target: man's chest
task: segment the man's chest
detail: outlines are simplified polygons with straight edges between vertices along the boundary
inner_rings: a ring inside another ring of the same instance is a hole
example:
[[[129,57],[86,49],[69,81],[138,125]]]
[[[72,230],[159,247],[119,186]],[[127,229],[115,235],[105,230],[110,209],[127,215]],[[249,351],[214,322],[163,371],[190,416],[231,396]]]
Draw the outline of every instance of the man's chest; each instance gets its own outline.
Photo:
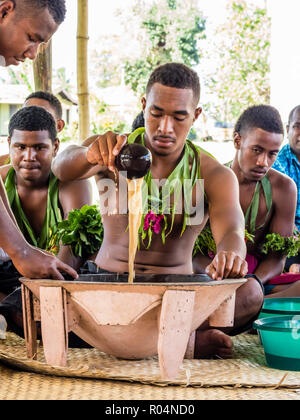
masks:
[[[246,223],[246,229],[252,232],[254,225],[256,229],[264,225],[268,225],[269,222],[272,216],[272,195],[270,198],[269,208],[268,206],[266,194],[263,189],[260,185],[255,192],[256,186],[245,186],[241,185],[240,188],[240,204],[244,214]]]
[[[28,220],[31,226],[38,235],[41,232],[44,222],[47,209],[48,195],[48,190],[44,191],[41,191],[37,193],[27,194],[24,192],[20,192],[19,196],[22,209]]]

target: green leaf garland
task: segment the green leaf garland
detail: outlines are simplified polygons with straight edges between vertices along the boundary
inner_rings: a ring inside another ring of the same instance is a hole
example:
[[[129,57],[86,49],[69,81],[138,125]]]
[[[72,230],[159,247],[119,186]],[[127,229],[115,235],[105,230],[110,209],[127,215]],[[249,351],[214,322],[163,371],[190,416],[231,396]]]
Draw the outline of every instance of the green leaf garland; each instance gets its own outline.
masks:
[[[284,255],[288,258],[298,255],[300,246],[300,231],[294,231],[293,235],[289,237],[283,237],[279,234],[271,233],[266,236],[266,240],[263,246],[261,251],[263,254],[267,254],[270,252],[279,252]]]
[[[266,239],[261,248],[261,254],[267,254],[270,252],[279,252],[284,255],[288,258],[297,255],[299,251],[300,247],[300,231],[294,231],[293,235],[289,237],[284,237],[279,234],[271,233],[266,235]],[[199,253],[203,255],[208,255],[210,252],[216,254],[216,245],[212,234],[211,229],[209,224],[207,224],[198,237],[195,243],[193,252],[193,256]],[[250,240],[248,241],[254,242],[254,235],[250,234],[246,229],[245,231],[245,241]]]
[[[93,254],[100,249],[103,239],[103,234],[104,234],[101,216],[98,208],[96,205],[90,206],[86,205],[79,209],[74,209],[69,214],[68,219],[64,220],[58,224],[58,228],[55,239],[56,245],[59,246],[60,240],[63,245],[67,245],[71,247],[73,254],[80,257],[85,258]]]
[[[143,212],[141,224],[139,231],[144,245],[148,250],[151,244],[153,233],[160,234],[164,244],[166,239],[173,229],[177,205],[182,198],[182,189],[183,187],[184,204],[185,202],[181,235],[185,232],[186,226],[190,224],[190,216],[186,209],[191,202],[193,189],[198,179],[201,179],[199,152],[201,151],[212,157],[214,157],[200,147],[194,145],[191,141],[187,139],[181,160],[166,181],[165,185],[160,190],[152,176],[151,170],[144,177],[146,191],[143,191],[143,197],[146,197],[143,203]],[[145,128],[142,127],[133,132],[128,139],[128,143],[131,144],[136,142],[144,145],[144,140]],[[149,225],[146,219],[154,213],[156,219],[162,216],[161,221],[162,225],[160,231],[154,229],[155,222]],[[172,194],[174,198],[173,204],[168,208],[166,204]],[[166,214],[171,214],[170,227],[168,224]],[[189,186],[184,180],[191,180]],[[147,245],[143,242],[147,239]],[[190,166],[192,161],[192,169]]]

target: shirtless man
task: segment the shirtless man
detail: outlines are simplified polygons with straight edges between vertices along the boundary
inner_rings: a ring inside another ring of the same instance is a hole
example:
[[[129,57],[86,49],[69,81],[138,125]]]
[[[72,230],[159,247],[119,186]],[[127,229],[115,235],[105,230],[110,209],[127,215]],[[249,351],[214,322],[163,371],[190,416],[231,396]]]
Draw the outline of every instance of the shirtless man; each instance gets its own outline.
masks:
[[[5,0],[0,2],[0,65],[5,66],[16,65],[28,58],[33,60],[36,56],[39,45],[43,42],[47,42],[56,31],[65,18],[65,0],[50,0],[46,1],[36,0]],[[42,278],[46,277],[50,278],[63,279],[61,272],[65,272],[76,278],[77,274],[73,269],[52,255],[38,249],[28,244],[18,228],[11,212],[5,191],[2,181],[0,181],[0,246],[12,259],[16,267],[21,274],[27,277],[34,278]]]
[[[297,197],[297,191],[295,183],[288,177],[271,168],[280,150],[284,136],[284,130],[280,116],[277,110],[270,106],[260,105],[248,108],[240,117],[234,129],[234,144],[236,151],[231,167],[239,182],[240,202],[246,221],[246,228],[248,232],[254,235],[254,242],[248,241],[247,245],[249,272],[259,278],[264,286],[267,297],[277,297],[300,296],[300,282],[282,285],[277,285],[280,281],[279,276],[284,268],[285,256],[279,252],[270,252],[266,255],[261,253],[260,250],[267,234],[274,233],[279,234],[283,237],[291,236],[294,229],[294,222]],[[202,273],[211,260],[199,253],[194,259],[193,263],[195,272]],[[257,215],[255,209],[255,190],[259,185],[259,194],[257,198],[258,206]],[[237,292],[237,302],[239,302],[239,294],[243,293],[243,286]],[[299,275],[290,281],[300,280]],[[274,277],[277,281],[273,282]],[[267,283],[271,280],[271,284]]]
[[[0,176],[5,184],[10,205],[19,227],[24,236],[31,245],[49,251],[53,249],[53,235],[60,220],[67,218],[70,211],[76,208],[80,208],[85,204],[91,204],[91,190],[88,179],[69,182],[59,182],[51,172],[51,164],[58,151],[59,143],[57,136],[55,121],[49,113],[41,107],[32,106],[20,109],[10,120],[8,141],[9,145],[11,164],[0,168]],[[0,265],[0,300],[10,294],[20,285],[18,280],[20,275],[9,261]],[[78,270],[82,262],[80,258],[74,256],[68,246],[61,246],[58,255],[58,259]],[[10,302],[13,298],[15,308],[15,298],[10,296],[0,304],[0,310],[10,308]],[[17,311],[21,314],[21,308]],[[4,310],[4,315],[8,315]]]
[[[9,199],[12,203],[12,209],[18,207],[11,197],[13,193],[18,195],[22,209],[32,229],[33,235],[39,238],[43,228],[48,200],[49,180],[53,158],[57,155],[59,148],[55,121],[49,113],[41,107],[33,106],[20,109],[11,119],[9,126],[9,135],[8,140],[11,160],[11,164],[0,168],[0,175],[5,184]],[[57,181],[58,203],[51,202],[51,206],[56,213],[56,206],[58,206],[62,219],[66,219],[71,210],[80,208],[85,204],[91,205],[92,201],[90,183],[86,180],[80,180],[65,183]],[[68,247],[61,247],[58,257],[63,261],[73,266],[77,265],[71,254],[67,251]],[[28,236],[28,230],[23,231],[24,225],[21,221],[19,226],[25,236]],[[22,213],[16,212],[15,216],[18,222],[18,215]],[[43,248],[47,250],[47,245]]]
[[[190,161],[188,166],[192,164],[194,159],[200,161],[201,176],[204,180],[206,203],[203,220],[197,225],[187,226],[181,237],[183,215],[178,213],[175,217],[174,226],[164,245],[160,235],[153,235],[151,247],[147,250],[142,244],[135,258],[135,269],[137,273],[193,274],[192,255],[194,242],[209,217],[217,245],[217,254],[206,271],[214,279],[242,277],[247,273],[247,265],[244,259],[246,251],[244,239],[244,221],[242,212],[238,202],[238,184],[232,172],[204,153],[196,151]],[[153,158],[151,170],[153,178],[159,180],[166,179],[183,159],[183,154],[188,146],[186,139],[192,125],[201,113],[201,109],[198,105],[200,94],[200,83],[196,73],[182,64],[170,63],[157,68],[152,74],[147,85],[146,96],[142,100],[145,117],[145,133],[139,138],[151,152]],[[110,179],[119,184],[121,178],[116,173],[115,159],[126,141],[126,137],[109,135],[89,139],[90,146],[70,146],[54,160],[52,169],[58,178],[64,181],[88,177],[96,175],[101,200],[101,179]],[[126,230],[128,223],[128,214],[103,214],[104,238],[101,248],[95,260],[98,267],[111,272],[127,272],[129,239]],[[229,355],[232,346],[231,339],[219,330],[205,330],[199,332],[196,347],[198,358],[212,354]],[[257,291],[262,295],[260,287],[257,283]]]

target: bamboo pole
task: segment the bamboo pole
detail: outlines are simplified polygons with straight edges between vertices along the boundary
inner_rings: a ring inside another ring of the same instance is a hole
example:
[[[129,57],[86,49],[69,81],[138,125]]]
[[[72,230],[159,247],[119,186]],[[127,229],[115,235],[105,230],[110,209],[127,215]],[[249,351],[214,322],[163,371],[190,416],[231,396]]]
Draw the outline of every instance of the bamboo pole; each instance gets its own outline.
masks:
[[[77,39],[77,85],[79,109],[79,140],[81,142],[89,136],[90,132],[89,98],[88,81],[88,39],[89,41],[88,32],[88,0],[78,0],[78,16]]]
[[[40,90],[45,91],[52,92],[52,42],[51,40],[46,44],[41,44],[36,58],[34,61],[33,66],[34,77],[35,91]]]

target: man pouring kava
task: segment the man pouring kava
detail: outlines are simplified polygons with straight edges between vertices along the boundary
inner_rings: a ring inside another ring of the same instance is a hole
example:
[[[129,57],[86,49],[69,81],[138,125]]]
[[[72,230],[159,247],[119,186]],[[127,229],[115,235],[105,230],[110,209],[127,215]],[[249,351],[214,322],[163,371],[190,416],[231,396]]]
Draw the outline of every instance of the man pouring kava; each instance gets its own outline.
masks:
[[[186,139],[192,125],[201,113],[201,108],[197,106],[200,98],[200,85],[198,75],[184,64],[170,63],[157,68],[150,77],[142,103],[145,117],[145,130],[141,129],[129,136],[128,143],[134,142],[142,144],[148,148],[152,155],[151,171],[145,177],[144,188],[155,185],[153,181],[169,180],[170,205],[158,212],[153,204],[157,198],[164,205],[169,202],[163,197],[164,189],[148,192],[149,198],[145,204],[148,208],[144,209],[140,229],[140,239],[135,261],[135,273],[174,274],[193,275],[192,254],[195,241],[209,218],[217,248],[216,256],[207,269],[207,274],[215,280],[221,280],[227,278],[241,278],[247,273],[246,250],[244,239],[244,219],[239,203],[237,180],[231,170],[223,166],[210,156],[199,149]],[[59,155],[53,163],[53,171],[58,178],[65,181],[95,176],[100,195],[109,199],[111,194],[115,196],[116,211],[107,213],[102,211],[104,230],[104,238],[101,248],[95,258],[96,272],[128,272],[129,235],[127,231],[128,217],[115,191],[121,188],[122,181],[116,170],[115,160],[127,140],[125,136],[116,136],[111,132],[103,136],[96,136],[89,139],[81,146],[72,145]],[[197,330],[195,350],[196,357],[205,357],[217,354],[222,357],[231,356],[232,344],[230,337],[219,329],[210,329],[204,324]],[[247,323],[262,306],[263,296],[259,285],[245,283],[238,290],[236,296],[237,302],[234,329]],[[193,215],[186,210],[194,206],[204,200],[204,216],[198,224],[192,224]],[[258,297],[255,305],[245,309],[238,302],[248,294],[248,287],[254,288]],[[179,188],[173,186],[179,181],[183,187],[183,200],[192,202],[192,206],[182,206],[183,210],[181,214],[177,214]],[[107,187],[110,181],[117,182],[113,192]],[[203,180],[204,189],[196,189],[199,179]],[[184,185],[190,185],[189,191]]]

